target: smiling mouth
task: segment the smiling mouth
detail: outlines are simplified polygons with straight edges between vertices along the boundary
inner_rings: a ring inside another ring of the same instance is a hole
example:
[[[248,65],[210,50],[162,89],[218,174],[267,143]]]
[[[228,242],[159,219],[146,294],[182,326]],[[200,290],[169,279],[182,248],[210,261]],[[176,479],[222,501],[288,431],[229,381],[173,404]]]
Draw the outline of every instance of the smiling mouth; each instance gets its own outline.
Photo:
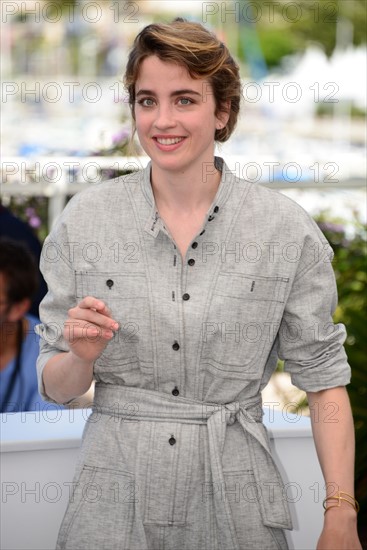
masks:
[[[161,138],[155,137],[157,138],[154,138],[159,144],[164,145],[171,145],[176,144],[180,142],[185,139],[184,137],[168,138]]]

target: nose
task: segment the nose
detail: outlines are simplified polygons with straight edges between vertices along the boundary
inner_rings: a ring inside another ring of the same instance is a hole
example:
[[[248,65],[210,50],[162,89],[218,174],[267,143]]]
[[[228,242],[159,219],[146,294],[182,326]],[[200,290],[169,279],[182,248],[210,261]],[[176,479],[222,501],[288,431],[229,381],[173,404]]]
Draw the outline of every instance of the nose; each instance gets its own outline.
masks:
[[[174,127],[176,124],[171,106],[166,104],[161,103],[158,108],[156,112],[156,118],[154,122],[155,127],[160,130],[165,130],[165,129]]]

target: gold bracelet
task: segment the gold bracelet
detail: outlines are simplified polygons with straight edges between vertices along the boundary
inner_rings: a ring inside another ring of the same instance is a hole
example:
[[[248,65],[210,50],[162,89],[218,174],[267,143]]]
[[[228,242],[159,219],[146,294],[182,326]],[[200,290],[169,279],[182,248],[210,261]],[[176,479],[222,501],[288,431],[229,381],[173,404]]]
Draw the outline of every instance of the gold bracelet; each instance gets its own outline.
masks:
[[[358,514],[360,508],[359,505],[358,501],[351,495],[347,493],[340,491],[339,491],[332,496],[328,497],[326,497],[323,502],[323,507],[325,510],[324,514],[330,509],[335,507],[339,507],[341,506],[341,502],[342,500],[346,502],[352,506]],[[335,504],[330,506],[326,506],[326,502],[329,500],[337,500],[339,504]]]

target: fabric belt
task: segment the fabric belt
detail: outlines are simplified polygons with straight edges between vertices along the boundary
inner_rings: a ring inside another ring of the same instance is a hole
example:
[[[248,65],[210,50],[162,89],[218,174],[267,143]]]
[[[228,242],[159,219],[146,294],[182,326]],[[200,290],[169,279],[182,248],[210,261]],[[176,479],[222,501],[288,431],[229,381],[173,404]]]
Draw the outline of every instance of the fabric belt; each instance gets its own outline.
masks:
[[[117,415],[131,420],[165,422],[163,421],[207,425],[212,478],[214,487],[224,487],[224,480],[222,458],[225,439],[226,426],[238,421],[245,432],[249,434],[251,463],[259,498],[259,505],[264,525],[277,528],[292,529],[292,524],[288,506],[283,493],[283,482],[272,457],[265,426],[262,422],[262,405],[261,398],[257,397],[244,402],[236,401],[224,404],[197,401],[179,396],[175,397],[162,392],[127,386],[96,383],[93,410],[102,414]],[[216,518],[224,548],[240,549],[228,499],[222,497],[218,490],[213,493]],[[265,493],[270,498],[263,498]]]

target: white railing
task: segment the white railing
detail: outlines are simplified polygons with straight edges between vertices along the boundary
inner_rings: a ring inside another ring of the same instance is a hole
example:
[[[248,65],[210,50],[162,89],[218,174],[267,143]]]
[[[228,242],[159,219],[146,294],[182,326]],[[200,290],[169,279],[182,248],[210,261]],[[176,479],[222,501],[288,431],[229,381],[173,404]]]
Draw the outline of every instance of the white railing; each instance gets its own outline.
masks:
[[[35,159],[22,157],[4,157],[0,166],[2,184],[1,193],[5,205],[11,197],[24,196],[43,196],[49,198],[48,220],[50,229],[65,205],[68,197],[89,186],[110,178],[112,171],[123,170],[135,171],[145,167],[149,160],[148,156],[134,157],[41,157]],[[244,155],[223,155],[230,170],[238,176],[275,189],[305,189],[314,190],[337,189],[358,189],[366,187],[366,177],[365,160],[361,154],[349,150],[341,157],[337,155],[337,161],[319,157],[318,161],[308,155],[293,155],[293,160],[282,159],[269,155],[256,155],[250,159]]]
[[[88,409],[50,411],[46,409],[38,412],[12,413],[0,415],[1,432],[0,463],[2,486],[0,548],[8,550],[49,550],[55,547],[58,530],[69,498],[83,429],[90,412]],[[308,550],[315,547],[322,528],[322,501],[324,497],[324,484],[313,441],[310,418],[300,415],[291,415],[285,407],[282,412],[274,410],[271,402],[264,409],[264,422],[269,431],[273,455],[284,481],[283,497],[290,506],[294,530],[286,533],[290,550]]]

